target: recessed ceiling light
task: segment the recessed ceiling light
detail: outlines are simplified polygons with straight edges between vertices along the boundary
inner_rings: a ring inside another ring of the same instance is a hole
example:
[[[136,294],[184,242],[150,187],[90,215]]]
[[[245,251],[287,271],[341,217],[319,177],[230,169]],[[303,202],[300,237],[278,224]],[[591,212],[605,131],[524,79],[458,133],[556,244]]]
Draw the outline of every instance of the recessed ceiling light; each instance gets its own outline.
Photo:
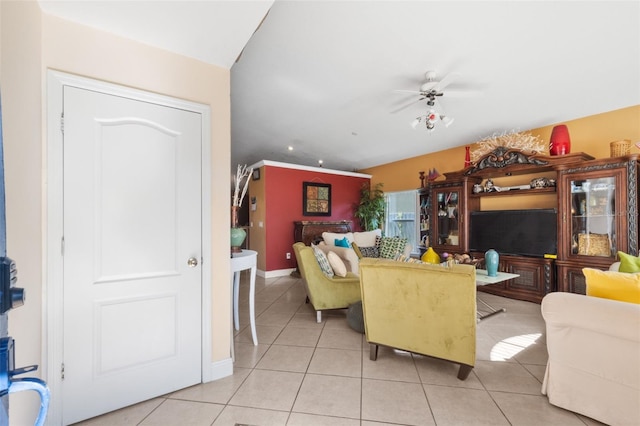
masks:
[[[323,163],[323,160],[318,160],[319,167],[322,167]]]
[[[288,151],[293,151],[293,146],[288,146]]]

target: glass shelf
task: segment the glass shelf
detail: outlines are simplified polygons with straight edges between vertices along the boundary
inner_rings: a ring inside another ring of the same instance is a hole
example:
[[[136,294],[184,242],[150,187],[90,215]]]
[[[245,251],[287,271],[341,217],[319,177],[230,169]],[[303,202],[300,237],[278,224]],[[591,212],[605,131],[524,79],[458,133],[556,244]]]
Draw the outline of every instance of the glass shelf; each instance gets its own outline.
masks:
[[[600,178],[574,180],[570,181],[571,189],[571,228],[570,232],[571,238],[571,254],[576,255],[607,257],[615,257],[617,244],[615,200],[616,192],[615,177],[602,177]]]

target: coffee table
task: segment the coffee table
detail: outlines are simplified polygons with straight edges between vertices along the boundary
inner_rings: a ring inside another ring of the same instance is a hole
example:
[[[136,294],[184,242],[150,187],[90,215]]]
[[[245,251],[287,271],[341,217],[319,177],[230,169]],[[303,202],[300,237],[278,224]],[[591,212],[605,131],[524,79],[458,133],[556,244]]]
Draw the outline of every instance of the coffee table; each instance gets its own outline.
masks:
[[[481,269],[476,269],[476,285],[481,286],[500,283],[501,282],[516,278],[520,276],[519,274],[515,274],[503,272],[497,272],[497,276],[493,277],[488,276],[487,270]],[[480,321],[502,312],[506,312],[506,308],[496,308],[490,305],[483,300],[476,296],[477,301],[484,305],[489,311],[489,313],[482,315],[478,312],[478,321]]]

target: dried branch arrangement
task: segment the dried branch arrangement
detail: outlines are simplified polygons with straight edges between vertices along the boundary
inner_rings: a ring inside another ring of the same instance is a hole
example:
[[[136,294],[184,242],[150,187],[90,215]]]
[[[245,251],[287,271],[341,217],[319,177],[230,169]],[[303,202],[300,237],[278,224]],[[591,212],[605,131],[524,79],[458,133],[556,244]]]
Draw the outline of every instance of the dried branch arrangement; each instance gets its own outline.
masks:
[[[526,153],[544,153],[548,151],[548,143],[545,143],[539,136],[535,136],[528,132],[522,132],[508,131],[510,132],[497,133],[476,142],[470,152],[471,163],[475,163],[485,155],[500,146],[519,150]]]
[[[233,196],[232,205],[239,208],[242,204],[243,199],[246,194],[248,188],[249,182],[249,176],[251,176],[253,172],[253,168],[249,168],[245,165],[238,165],[236,174],[234,177],[234,182],[235,188]],[[242,180],[245,180],[243,188],[241,193],[239,192],[242,185]]]

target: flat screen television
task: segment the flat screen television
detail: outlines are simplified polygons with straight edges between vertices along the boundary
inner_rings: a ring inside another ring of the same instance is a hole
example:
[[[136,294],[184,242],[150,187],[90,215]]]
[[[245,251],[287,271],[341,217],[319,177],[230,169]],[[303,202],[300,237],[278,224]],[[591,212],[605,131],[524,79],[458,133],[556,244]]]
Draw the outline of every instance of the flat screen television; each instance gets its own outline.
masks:
[[[472,212],[470,216],[470,250],[483,252],[491,248],[502,254],[542,257],[546,254],[557,254],[557,209],[528,209],[524,210],[480,211]]]

